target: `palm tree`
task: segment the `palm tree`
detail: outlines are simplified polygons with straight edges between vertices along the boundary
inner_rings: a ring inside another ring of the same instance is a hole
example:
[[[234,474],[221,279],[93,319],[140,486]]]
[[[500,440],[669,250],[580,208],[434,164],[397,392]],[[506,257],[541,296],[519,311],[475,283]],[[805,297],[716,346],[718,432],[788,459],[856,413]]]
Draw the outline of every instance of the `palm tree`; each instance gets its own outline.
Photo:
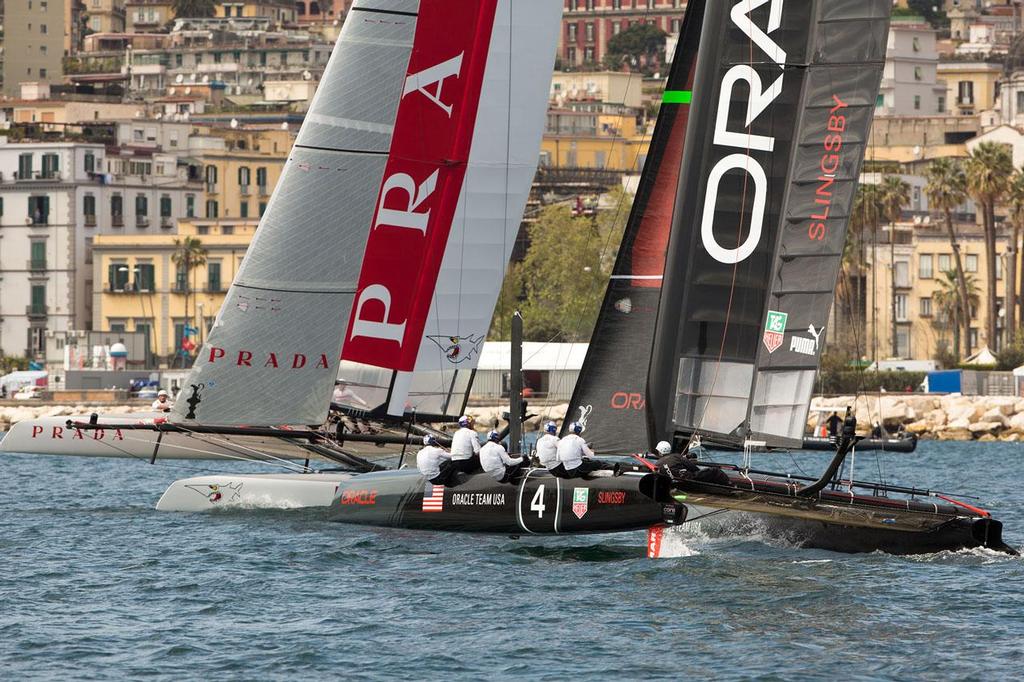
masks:
[[[927,184],[925,190],[930,204],[943,212],[948,235],[954,258],[956,281],[959,293],[955,300],[962,302],[967,301],[967,285],[958,241],[952,218],[953,209],[961,205],[967,199],[966,176],[960,163],[952,158],[940,158],[931,162],[926,171]],[[970,333],[970,311],[964,308],[956,317],[961,320],[963,327],[962,336],[965,356],[971,354]],[[955,345],[955,352],[960,360],[960,347]]]
[[[995,350],[999,348],[998,340],[996,336],[996,314],[997,310],[996,289],[996,242],[995,205],[1007,191],[1013,171],[1012,157],[1008,147],[999,143],[986,142],[980,144],[970,152],[966,165],[967,189],[970,195],[974,198],[982,212],[986,249],[986,263],[987,343]]]
[[[969,328],[970,307],[978,303],[978,289],[975,279],[969,275],[965,277],[965,287],[968,293],[966,298],[961,299],[961,285],[960,278],[955,271],[950,270],[942,273],[937,282],[938,287],[933,296],[936,315],[934,325],[943,328],[951,327],[953,332],[954,353],[960,358],[961,338],[960,330],[964,328],[966,335],[965,340],[969,337]],[[968,325],[963,325],[961,318],[965,310],[968,317]]]
[[[171,257],[173,263],[177,266],[179,274],[183,276],[183,281],[179,281],[178,285],[185,295],[185,316],[187,321],[192,321],[193,316],[189,314],[190,277],[197,266],[204,265],[207,261],[207,251],[198,237],[186,236],[182,239],[174,239],[175,250]]]
[[[890,224],[890,257],[891,279],[890,294],[891,316],[891,347],[892,357],[898,357],[897,328],[896,266],[895,253],[895,235],[896,223],[901,217],[903,208],[910,202],[910,185],[897,176],[890,175],[884,177],[879,187],[881,210],[882,215]]]
[[[1018,273],[1018,262],[1021,231],[1024,226],[1024,168],[1015,171],[1010,181],[1007,194],[1011,209],[1010,216],[1012,227],[1012,237],[1007,252],[1007,267],[1005,287],[1006,295],[1006,326],[1008,335],[1007,346],[1014,343],[1017,330],[1017,307],[1022,303],[1019,299],[1017,283]]]
[[[872,348],[871,357],[873,361],[877,359],[877,243],[877,230],[881,219],[882,211],[881,193],[878,185],[872,184],[863,184],[858,189],[853,208],[853,225],[861,236],[860,240],[861,246],[860,263],[867,263],[866,252],[867,241],[864,237],[865,231],[870,228],[872,236],[871,242],[872,246],[871,272],[872,278],[871,292],[872,324]]]

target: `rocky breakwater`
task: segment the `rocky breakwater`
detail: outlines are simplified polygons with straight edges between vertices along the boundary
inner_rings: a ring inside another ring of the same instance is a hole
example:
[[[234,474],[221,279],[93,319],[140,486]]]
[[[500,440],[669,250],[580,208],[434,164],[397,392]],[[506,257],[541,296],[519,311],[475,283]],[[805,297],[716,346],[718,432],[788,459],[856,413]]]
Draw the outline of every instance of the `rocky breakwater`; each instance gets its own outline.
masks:
[[[866,434],[876,421],[880,421],[889,433],[894,433],[902,426],[906,431],[924,439],[967,441],[1024,441],[1024,399],[1015,397],[911,394],[873,394],[860,396],[816,397],[812,402],[812,409],[808,419],[809,432],[817,427],[819,418],[826,419],[829,413],[818,410],[834,410],[842,415],[848,406],[854,408],[859,431]]]
[[[0,405],[0,431],[7,431],[13,424],[43,417],[88,415],[94,412],[102,414],[127,414],[151,411],[149,404],[131,405],[97,405],[84,403],[68,405],[62,405],[45,403],[27,403]]]

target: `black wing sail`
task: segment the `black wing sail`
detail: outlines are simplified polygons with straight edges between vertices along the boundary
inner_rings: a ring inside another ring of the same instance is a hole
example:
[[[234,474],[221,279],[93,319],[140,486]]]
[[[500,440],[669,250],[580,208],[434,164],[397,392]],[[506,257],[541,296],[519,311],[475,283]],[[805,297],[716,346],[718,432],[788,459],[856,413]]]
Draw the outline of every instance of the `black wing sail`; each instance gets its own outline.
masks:
[[[585,435],[595,448],[605,451],[634,451],[651,446],[652,425],[648,405],[657,400],[648,394],[647,380],[665,262],[689,115],[689,102],[704,10],[704,0],[693,0],[688,5],[648,155],[611,278],[565,421],[579,420],[585,423]]]
[[[657,402],[653,415],[657,434],[702,432],[718,443],[738,446],[752,437],[776,446],[799,445],[818,360],[820,330],[827,320],[852,201],[883,68],[891,3],[887,0],[731,0],[710,4],[705,12],[678,203],[667,262],[650,376],[651,396],[669,396]]]

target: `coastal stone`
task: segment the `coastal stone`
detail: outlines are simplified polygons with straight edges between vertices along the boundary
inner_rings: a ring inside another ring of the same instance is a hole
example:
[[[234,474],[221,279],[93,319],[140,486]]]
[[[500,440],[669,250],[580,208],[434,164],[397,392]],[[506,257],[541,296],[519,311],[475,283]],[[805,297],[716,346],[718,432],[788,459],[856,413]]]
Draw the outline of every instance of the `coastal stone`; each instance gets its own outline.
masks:
[[[951,429],[947,428],[936,433],[937,439],[941,441],[967,441],[973,439],[973,434],[967,429]]]
[[[996,436],[990,433],[985,433],[977,439],[980,442],[995,442],[999,440]]]
[[[986,411],[982,416],[982,421],[999,423],[1001,427],[1005,427],[1008,422],[1005,415],[999,406],[995,406]]]
[[[976,434],[989,433],[995,432],[1002,427],[1002,423],[991,421],[983,421],[972,423],[968,426],[968,430],[972,433]]]
[[[924,420],[936,427],[944,426],[947,422],[947,415],[942,409],[933,409],[924,415]]]
[[[999,440],[1003,442],[1020,442],[1022,439],[1022,434],[1018,432],[1014,431],[1012,432],[1005,432],[999,435]]]
[[[926,420],[919,421],[916,421],[911,423],[906,426],[906,431],[915,435],[919,435],[927,433],[934,430],[934,425],[930,422]]]

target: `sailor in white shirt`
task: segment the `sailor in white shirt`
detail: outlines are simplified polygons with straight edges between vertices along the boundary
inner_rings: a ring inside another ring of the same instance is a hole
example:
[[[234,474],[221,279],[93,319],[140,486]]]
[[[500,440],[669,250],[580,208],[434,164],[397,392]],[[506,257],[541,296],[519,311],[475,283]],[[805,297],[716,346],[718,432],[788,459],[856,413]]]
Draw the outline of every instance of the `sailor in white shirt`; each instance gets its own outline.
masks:
[[[169,399],[169,393],[165,390],[161,389],[157,395],[157,399],[152,404],[151,409],[163,412],[170,412],[173,408],[173,401]]]
[[[551,470],[559,464],[558,455],[557,451],[559,440],[555,434],[557,433],[557,424],[553,421],[548,421],[545,426],[545,434],[538,439],[536,446],[536,452],[541,464],[549,470]]]
[[[483,470],[491,475],[500,483],[509,482],[521,468],[524,462],[524,457],[510,457],[500,442],[501,438],[499,432],[492,430],[488,435],[488,440],[482,447],[480,453],[480,459]]]
[[[593,458],[594,454],[585,441],[579,434],[583,432],[583,425],[577,422],[573,422],[570,427],[571,432],[559,440],[557,450],[559,464],[550,471],[553,475],[563,478],[572,478],[600,470],[617,470],[617,466],[602,462]]]
[[[480,464],[479,452],[481,448],[478,436],[473,427],[474,420],[471,416],[463,415],[458,422],[460,428],[452,436],[451,456],[456,468],[466,473],[472,473],[479,470]]]
[[[441,485],[448,485],[453,477],[457,472],[451,460],[451,455],[438,445],[438,441],[432,436],[426,434],[423,438],[424,447],[417,454],[416,459],[417,467],[422,475],[432,484]]]

